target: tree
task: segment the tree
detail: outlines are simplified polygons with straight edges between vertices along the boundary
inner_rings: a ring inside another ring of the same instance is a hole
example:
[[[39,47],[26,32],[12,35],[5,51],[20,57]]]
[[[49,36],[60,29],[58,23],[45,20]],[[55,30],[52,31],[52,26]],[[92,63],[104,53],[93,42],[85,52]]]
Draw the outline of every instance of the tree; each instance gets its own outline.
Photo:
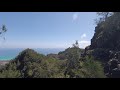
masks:
[[[99,19],[95,19],[95,23],[98,24],[99,24],[104,21],[110,16],[114,14],[113,12],[97,12],[97,15],[101,17],[97,18]]]
[[[80,58],[80,51],[78,42],[77,39],[74,45],[73,43],[73,46],[69,52],[68,51],[67,57],[68,61],[67,62],[67,66],[66,70],[64,74],[66,75],[64,76],[68,75],[71,77],[69,78],[74,77],[74,73],[73,70],[76,69],[76,70],[80,68],[80,60],[79,62]]]
[[[96,59],[92,56],[88,57],[90,56],[87,56],[83,59],[85,59],[82,65],[82,68],[80,70],[81,74],[80,72],[80,77],[82,74],[83,77],[88,78],[103,78],[107,77],[105,76],[103,68],[102,63],[97,60],[94,60]]]
[[[77,39],[74,45],[73,43],[73,47],[75,47],[79,48],[79,45]]]
[[[5,39],[4,34],[5,34],[7,30],[5,25],[2,25],[1,29],[0,27],[0,36],[3,37],[4,41]]]

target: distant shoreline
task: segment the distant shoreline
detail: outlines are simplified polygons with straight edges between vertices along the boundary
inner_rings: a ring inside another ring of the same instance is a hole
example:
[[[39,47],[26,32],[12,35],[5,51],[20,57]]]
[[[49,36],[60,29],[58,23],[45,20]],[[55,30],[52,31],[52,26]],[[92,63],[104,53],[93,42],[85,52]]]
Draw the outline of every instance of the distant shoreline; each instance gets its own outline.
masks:
[[[0,61],[9,61],[15,58],[12,57],[8,58],[4,57],[0,57]]]
[[[0,60],[0,62],[7,62],[11,60],[9,60]]]
[[[13,59],[14,58],[10,59],[12,58],[8,59],[2,59],[1,57],[0,61],[9,61]]]
[[[0,60],[0,67],[2,64],[2,66],[10,62],[10,60]]]
[[[0,48],[0,61],[8,61],[16,58],[24,49],[25,48]],[[31,48],[34,50],[38,53],[40,54],[47,55],[52,53],[53,54],[58,54],[60,52],[65,50],[65,48]]]

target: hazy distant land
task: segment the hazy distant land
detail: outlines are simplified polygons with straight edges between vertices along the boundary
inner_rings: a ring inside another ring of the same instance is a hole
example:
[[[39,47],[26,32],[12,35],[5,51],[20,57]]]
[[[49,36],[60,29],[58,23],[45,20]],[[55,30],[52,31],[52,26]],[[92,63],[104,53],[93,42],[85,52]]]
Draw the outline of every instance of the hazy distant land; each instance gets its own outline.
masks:
[[[4,65],[8,63],[9,63],[10,60],[0,60],[0,65]]]
[[[12,49],[8,48],[9,49],[5,48],[1,48],[0,51],[0,61],[7,61],[13,59],[18,55],[20,55],[18,54],[25,49],[22,48],[12,48],[14,49],[10,48]],[[34,50],[41,54],[48,55],[46,54],[50,54],[53,53],[51,54],[56,54],[61,51],[64,51],[66,49],[62,48],[34,48]]]

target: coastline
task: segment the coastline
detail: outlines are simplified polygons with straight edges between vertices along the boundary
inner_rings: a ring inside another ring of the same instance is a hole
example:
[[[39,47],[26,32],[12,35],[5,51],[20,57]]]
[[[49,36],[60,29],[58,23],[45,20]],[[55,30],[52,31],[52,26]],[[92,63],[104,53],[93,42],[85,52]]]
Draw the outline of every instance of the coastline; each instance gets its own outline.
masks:
[[[9,61],[15,58],[16,57],[11,56],[13,57],[8,57],[2,56],[1,58],[0,56],[0,61]]]
[[[10,60],[0,60],[0,65],[4,65],[8,63],[9,63]]]

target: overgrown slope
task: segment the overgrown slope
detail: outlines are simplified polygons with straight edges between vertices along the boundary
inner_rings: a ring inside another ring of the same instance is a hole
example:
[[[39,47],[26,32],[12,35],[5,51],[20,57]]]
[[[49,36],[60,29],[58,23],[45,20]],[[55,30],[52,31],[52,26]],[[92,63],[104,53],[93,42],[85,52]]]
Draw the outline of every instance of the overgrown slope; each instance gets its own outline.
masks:
[[[52,57],[41,55],[43,54],[38,54],[38,53],[31,49],[27,49],[21,52],[14,60],[10,61],[10,63],[6,64],[0,71],[0,78],[94,78],[98,77],[100,78],[105,77],[104,74],[103,69],[100,62],[94,61],[94,59],[92,58],[84,58],[80,57],[80,53],[79,50],[81,49],[74,47],[70,48],[69,47],[70,51],[69,52],[67,48],[66,50],[67,56],[66,58],[68,59],[60,60]]]
[[[115,13],[111,16],[105,19],[107,20],[103,21],[96,26],[95,29],[95,33],[92,39],[91,40],[91,45],[85,49],[86,53],[87,54],[92,55],[97,59],[103,63],[104,68],[105,72],[108,77],[117,78],[115,77],[120,77],[120,67],[119,69],[120,65],[119,66],[120,62],[120,12],[113,12]]]

